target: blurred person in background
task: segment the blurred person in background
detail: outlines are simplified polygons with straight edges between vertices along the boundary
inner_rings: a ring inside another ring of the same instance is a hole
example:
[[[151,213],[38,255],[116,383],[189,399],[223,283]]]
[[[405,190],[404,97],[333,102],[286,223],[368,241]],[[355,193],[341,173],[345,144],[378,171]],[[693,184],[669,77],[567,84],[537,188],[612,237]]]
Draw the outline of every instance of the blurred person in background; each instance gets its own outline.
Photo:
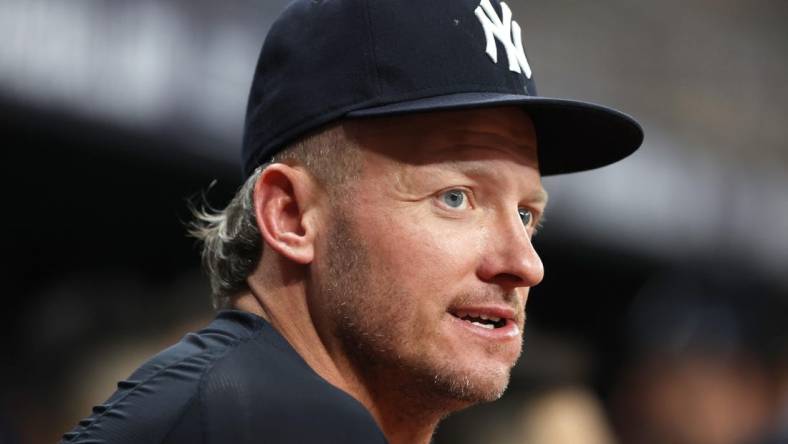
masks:
[[[65,442],[358,442],[427,443],[444,416],[470,406],[499,399],[508,385],[510,370],[520,356],[528,290],[542,281],[543,266],[531,243],[548,200],[540,176],[593,169],[625,158],[643,142],[640,126],[628,116],[597,105],[538,96],[518,25],[506,3],[486,0],[434,2],[362,2],[344,1],[294,1],[273,25],[264,43],[250,93],[243,152],[245,183],[223,212],[200,212],[192,232],[204,242],[203,257],[219,311],[214,322],[149,360],[118,386],[118,391],[63,438]]]
[[[726,267],[716,265],[708,268],[698,267],[655,277],[637,296],[631,310],[628,334],[632,348],[632,358],[619,387],[614,411],[624,443],[727,444],[748,444],[784,442],[784,418],[780,418],[780,403],[785,403],[781,370],[785,360],[785,305],[771,290],[748,279],[740,273],[723,274]]]
[[[512,443],[529,444],[616,444],[616,438],[607,418],[607,414],[602,404],[592,392],[583,386],[568,386],[548,390],[530,400],[522,410],[518,422],[519,428]]]

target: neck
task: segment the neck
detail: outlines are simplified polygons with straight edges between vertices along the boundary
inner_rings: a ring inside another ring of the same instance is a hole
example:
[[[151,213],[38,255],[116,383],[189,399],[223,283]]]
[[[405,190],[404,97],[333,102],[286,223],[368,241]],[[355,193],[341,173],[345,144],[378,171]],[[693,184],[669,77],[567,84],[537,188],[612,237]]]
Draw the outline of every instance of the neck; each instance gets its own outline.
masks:
[[[413,381],[412,376],[400,371],[390,371],[390,369],[367,369],[365,377],[360,379],[360,385],[357,390],[369,410],[386,436],[388,442],[393,444],[416,443],[428,444],[440,421],[449,413],[465,407],[454,402],[423,395],[430,391],[422,381]],[[357,370],[354,375],[360,375]]]
[[[421,416],[410,415],[396,410],[391,406],[387,409],[370,409],[371,413],[377,422],[386,437],[387,441],[392,444],[402,444],[411,443],[428,444],[435,431],[439,422],[442,417],[429,415]]]
[[[275,286],[250,279],[250,291],[234,296],[231,307],[255,314],[264,318],[279,332],[314,371],[329,383],[349,394],[367,408],[391,444],[410,443],[429,443],[438,423],[448,413],[463,407],[446,408],[445,401],[430,402],[419,395],[425,391],[402,384],[396,384],[392,381],[407,381],[407,375],[395,375],[388,371],[360,371],[361,366],[352,362],[330,337],[321,336],[309,311],[303,284],[279,282]],[[276,275],[268,272],[267,276]]]

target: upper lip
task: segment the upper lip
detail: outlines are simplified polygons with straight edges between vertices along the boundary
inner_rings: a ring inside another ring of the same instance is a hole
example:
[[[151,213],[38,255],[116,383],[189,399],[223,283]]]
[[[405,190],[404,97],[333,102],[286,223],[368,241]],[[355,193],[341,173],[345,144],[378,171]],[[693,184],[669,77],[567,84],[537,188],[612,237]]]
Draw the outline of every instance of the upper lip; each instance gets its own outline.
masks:
[[[448,312],[456,316],[460,313],[465,314],[471,313],[483,315],[487,317],[493,317],[511,320],[515,320],[516,312],[513,308],[507,305],[483,304],[476,305],[465,305],[453,307]]]

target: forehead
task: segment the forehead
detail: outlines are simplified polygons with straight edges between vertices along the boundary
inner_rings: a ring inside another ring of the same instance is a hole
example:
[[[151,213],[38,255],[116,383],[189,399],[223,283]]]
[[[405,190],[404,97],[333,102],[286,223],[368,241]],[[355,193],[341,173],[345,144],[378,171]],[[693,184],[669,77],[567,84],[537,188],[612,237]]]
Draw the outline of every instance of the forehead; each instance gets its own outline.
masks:
[[[440,162],[460,162],[504,157],[534,169],[538,172],[537,143],[533,122],[522,109],[515,107],[496,107],[479,109],[422,113],[399,116],[352,120],[344,122],[345,135],[359,146],[370,158],[383,158],[403,164],[419,165]]]

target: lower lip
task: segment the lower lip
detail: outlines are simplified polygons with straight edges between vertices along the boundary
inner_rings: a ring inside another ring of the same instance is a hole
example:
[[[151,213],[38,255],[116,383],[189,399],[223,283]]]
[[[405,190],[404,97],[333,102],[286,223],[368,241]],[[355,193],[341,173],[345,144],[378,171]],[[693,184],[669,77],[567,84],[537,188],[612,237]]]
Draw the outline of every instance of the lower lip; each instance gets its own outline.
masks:
[[[452,315],[449,315],[452,320],[460,327],[474,334],[487,340],[502,342],[514,340],[520,337],[520,328],[513,320],[507,320],[507,324],[499,328],[489,329],[475,325],[470,322],[460,319]]]

